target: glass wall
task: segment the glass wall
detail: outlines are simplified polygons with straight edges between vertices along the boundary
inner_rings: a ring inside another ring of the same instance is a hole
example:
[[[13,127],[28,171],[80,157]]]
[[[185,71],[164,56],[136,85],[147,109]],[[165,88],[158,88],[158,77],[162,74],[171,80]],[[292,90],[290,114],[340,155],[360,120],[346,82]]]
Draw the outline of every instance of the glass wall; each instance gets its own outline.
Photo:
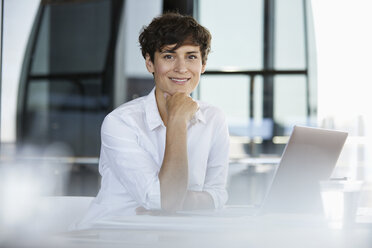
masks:
[[[112,80],[113,54],[117,32],[116,24],[120,18],[121,12],[117,13],[114,9],[121,6],[122,2],[118,1],[105,1],[101,0],[74,4],[69,3],[59,4],[41,4],[29,41],[23,66],[19,90],[17,124],[17,142],[21,145],[30,144],[44,147],[56,142],[60,142],[68,146],[76,157],[98,156],[99,152],[99,145],[100,141],[99,132],[100,124],[112,105],[109,100],[111,96]]]
[[[7,0],[4,4],[4,45],[6,52],[3,56],[2,93],[3,100],[1,106],[2,113],[1,128],[2,128],[0,165],[8,164],[10,168],[27,171],[33,168],[32,173],[39,174],[32,177],[41,178],[43,174],[48,175],[48,194],[57,195],[96,195],[99,186],[98,159],[100,147],[100,127],[104,117],[113,107],[114,72],[116,45],[122,13],[124,0],[49,1]]]
[[[307,1],[289,0],[253,0],[249,1],[239,0],[232,0],[228,2],[221,0],[197,0],[196,5],[196,15],[201,23],[212,32],[212,50],[208,58],[207,71],[202,77],[196,96],[200,99],[218,106],[227,114],[232,144],[232,155],[239,157],[258,157],[266,155],[280,155],[282,151],[294,124],[315,125],[316,104],[310,100],[316,97],[316,84],[309,75],[309,53],[308,43],[313,40],[308,31],[308,17],[309,13]],[[237,147],[243,147],[242,152],[233,149]]]
[[[209,29],[212,34],[212,51],[208,60],[208,70],[227,70],[231,69],[250,70],[261,70],[263,67],[263,13],[263,0],[246,1],[242,0],[232,0],[228,2],[224,0],[199,0],[195,6],[200,23]]]
[[[20,170],[32,170],[33,178],[39,178],[48,173],[48,193],[55,195],[96,195],[99,188],[100,178],[98,171],[98,164],[100,149],[100,128],[105,115],[114,108],[133,98],[147,94],[154,86],[151,74],[147,72],[138,43],[138,36],[141,28],[162,12],[162,0],[90,0],[78,1],[4,0],[4,25],[3,46],[6,53],[3,53],[2,81],[0,170],[3,164],[8,164],[10,168],[15,168],[19,165]],[[56,189],[52,185],[62,185]]]
[[[294,125],[298,124],[310,126],[316,126],[316,83],[314,79],[314,43],[311,28],[309,1],[289,0],[232,0],[227,2],[222,0],[197,0],[195,14],[199,21],[212,32],[212,50],[208,59],[206,72],[202,77],[195,96],[201,100],[206,101],[221,108],[227,116],[230,134],[230,162],[228,184],[229,199],[228,204],[261,204],[272,179],[280,157]]]

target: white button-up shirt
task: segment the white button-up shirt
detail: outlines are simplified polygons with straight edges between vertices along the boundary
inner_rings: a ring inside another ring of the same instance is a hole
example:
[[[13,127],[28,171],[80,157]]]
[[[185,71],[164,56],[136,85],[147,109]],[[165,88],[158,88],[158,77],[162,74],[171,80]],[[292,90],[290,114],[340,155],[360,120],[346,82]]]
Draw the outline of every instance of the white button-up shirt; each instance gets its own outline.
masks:
[[[137,207],[141,206],[147,209],[160,209],[160,185],[158,176],[163,160],[165,148],[166,130],[159,113],[156,101],[154,88],[150,94],[123,104],[106,116],[101,129],[101,151],[99,165],[99,171],[102,176],[101,189],[91,205],[85,217],[80,223],[81,228],[93,221],[108,217],[124,215],[134,215]],[[212,196],[216,208],[221,208],[227,200],[226,183],[228,166],[229,140],[228,129],[224,115],[219,109],[198,100],[199,108],[192,120],[188,123],[187,138],[188,164],[188,190],[195,191],[206,191]]]

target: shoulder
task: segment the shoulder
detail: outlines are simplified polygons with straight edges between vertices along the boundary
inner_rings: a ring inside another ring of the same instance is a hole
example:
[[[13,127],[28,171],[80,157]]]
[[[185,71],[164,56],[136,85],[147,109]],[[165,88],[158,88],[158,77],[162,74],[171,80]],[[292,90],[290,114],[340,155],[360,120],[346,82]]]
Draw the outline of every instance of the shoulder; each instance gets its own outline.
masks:
[[[124,124],[129,126],[138,124],[139,121],[144,119],[145,112],[144,103],[145,97],[141,97],[125,103],[116,108],[106,116],[103,122],[102,127],[109,126],[117,124]]]
[[[123,104],[118,107],[112,111],[109,115],[116,116],[120,116],[135,115],[139,114],[144,113],[144,104],[145,98],[148,96],[143,96],[130,101]]]
[[[204,117],[207,122],[211,121],[216,122],[220,122],[224,123],[226,120],[226,118],[224,112],[218,107],[202,101],[197,100],[197,102],[202,113],[203,113]]]

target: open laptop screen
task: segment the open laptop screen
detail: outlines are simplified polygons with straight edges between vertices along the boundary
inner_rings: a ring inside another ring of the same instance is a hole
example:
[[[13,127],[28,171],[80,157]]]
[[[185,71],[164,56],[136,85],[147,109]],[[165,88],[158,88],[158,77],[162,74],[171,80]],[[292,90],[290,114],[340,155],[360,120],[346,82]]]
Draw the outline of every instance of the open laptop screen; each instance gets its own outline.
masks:
[[[347,137],[348,133],[338,131],[297,126],[294,126],[291,136],[284,151],[279,165],[270,188],[265,199],[261,210],[265,213],[321,213],[322,209],[319,187],[319,181],[329,179],[335,166]]]

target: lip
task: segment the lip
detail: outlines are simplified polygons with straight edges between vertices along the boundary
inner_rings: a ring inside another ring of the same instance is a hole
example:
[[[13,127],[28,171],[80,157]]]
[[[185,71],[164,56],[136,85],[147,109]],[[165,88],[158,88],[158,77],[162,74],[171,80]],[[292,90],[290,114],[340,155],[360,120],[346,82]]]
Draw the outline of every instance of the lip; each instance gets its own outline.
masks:
[[[178,85],[183,85],[187,83],[190,79],[191,78],[182,78],[170,77],[170,80],[174,83]]]

